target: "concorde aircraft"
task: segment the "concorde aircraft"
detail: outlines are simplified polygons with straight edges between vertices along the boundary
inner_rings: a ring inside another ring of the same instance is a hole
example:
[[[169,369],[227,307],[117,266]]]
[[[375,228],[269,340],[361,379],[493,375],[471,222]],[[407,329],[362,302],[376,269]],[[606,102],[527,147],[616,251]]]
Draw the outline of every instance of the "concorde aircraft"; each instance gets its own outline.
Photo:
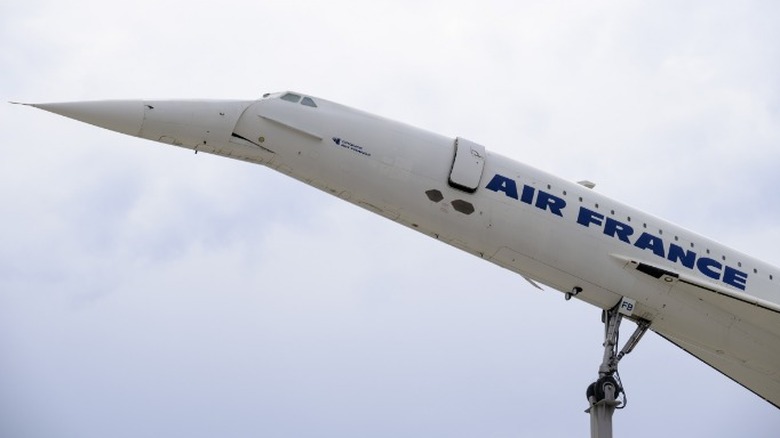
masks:
[[[611,436],[611,416],[624,394],[617,370],[618,361],[633,348],[648,328],[780,408],[780,269],[602,195],[589,182],[573,183],[495,153],[465,138],[450,138],[300,93],[284,92],[264,95],[260,100],[228,101],[133,100],[32,104],[37,108],[129,135],[263,165],[519,274],[534,285],[543,284],[602,309],[605,329],[604,354],[597,380],[587,387],[592,435]],[[618,351],[617,336],[623,317],[638,325],[624,347]]]

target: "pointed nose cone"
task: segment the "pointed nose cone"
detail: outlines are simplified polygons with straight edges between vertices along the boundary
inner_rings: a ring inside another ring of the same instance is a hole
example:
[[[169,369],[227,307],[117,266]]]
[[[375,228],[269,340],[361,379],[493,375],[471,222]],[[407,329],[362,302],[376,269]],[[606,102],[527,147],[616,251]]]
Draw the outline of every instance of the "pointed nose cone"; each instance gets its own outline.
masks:
[[[141,130],[144,118],[144,103],[140,100],[112,100],[108,101],[75,102],[61,103],[33,104],[31,106],[70,118],[114,131],[124,133],[129,135],[138,136]]]

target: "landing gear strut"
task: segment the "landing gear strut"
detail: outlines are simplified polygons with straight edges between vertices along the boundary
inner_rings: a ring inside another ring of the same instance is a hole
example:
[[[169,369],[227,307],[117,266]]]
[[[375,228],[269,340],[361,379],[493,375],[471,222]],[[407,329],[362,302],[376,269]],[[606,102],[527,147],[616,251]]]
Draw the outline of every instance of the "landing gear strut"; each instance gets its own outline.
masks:
[[[603,360],[599,368],[599,378],[587,388],[586,395],[590,406],[585,412],[591,415],[591,438],[612,438],[612,415],[616,409],[622,409],[627,404],[627,398],[618,373],[618,363],[626,354],[630,353],[650,326],[650,321],[638,318],[636,319],[637,327],[622,349],[618,352],[619,329],[621,321],[624,315],[631,316],[635,304],[633,300],[624,297],[616,306],[611,309],[603,311],[602,318],[605,328]]]

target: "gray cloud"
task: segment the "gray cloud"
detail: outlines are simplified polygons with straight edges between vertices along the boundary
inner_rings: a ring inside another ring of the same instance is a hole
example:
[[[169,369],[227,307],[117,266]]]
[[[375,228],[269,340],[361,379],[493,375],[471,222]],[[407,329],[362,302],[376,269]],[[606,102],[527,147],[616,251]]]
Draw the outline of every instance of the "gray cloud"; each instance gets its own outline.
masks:
[[[587,433],[584,388],[596,375],[601,333],[598,310],[550,291],[538,292],[520,278],[260,167],[154,144],[85,126],[28,108],[1,105],[0,200],[0,435],[5,436],[454,436],[581,435]],[[574,180],[592,178],[600,191],[777,263],[778,213],[774,194],[779,137],[777,7],[767,2],[672,2],[653,5],[600,3],[581,5],[486,2],[415,3],[225,2],[205,9],[191,3],[146,1],[117,5],[87,0],[74,3],[29,2],[1,7],[0,93],[8,100],[52,101],[130,97],[254,98],[267,91],[297,89],[453,136],[463,135],[493,150]],[[774,436],[779,426],[776,409],[653,334],[621,364],[630,404],[615,416],[616,435]],[[669,396],[683,398],[679,409],[668,409]]]

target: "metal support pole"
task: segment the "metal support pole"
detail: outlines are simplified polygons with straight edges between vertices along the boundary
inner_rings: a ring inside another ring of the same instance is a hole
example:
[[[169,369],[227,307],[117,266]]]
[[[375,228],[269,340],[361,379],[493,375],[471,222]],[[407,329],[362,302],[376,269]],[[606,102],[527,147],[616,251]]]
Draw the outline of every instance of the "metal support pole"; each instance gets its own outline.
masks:
[[[597,400],[596,395],[589,395],[588,399],[591,406],[585,412],[590,414],[591,438],[612,438],[612,417],[616,408],[622,403],[615,398],[617,388],[610,382],[605,382],[603,388],[605,393],[603,399]],[[597,381],[594,385],[600,385]]]
[[[599,378],[588,387],[586,394],[589,403],[589,407],[585,412],[590,414],[591,438],[612,438],[612,417],[616,409],[624,407],[626,399],[624,390],[618,374],[618,363],[626,354],[630,353],[650,326],[650,322],[637,317],[637,327],[622,350],[618,351],[619,329],[625,307],[633,308],[633,301],[623,298],[614,308],[603,311],[602,318],[604,325],[604,352],[602,362],[599,367]],[[623,393],[622,400],[617,399]],[[626,302],[631,302],[627,307]],[[632,313],[626,313],[629,317]]]

